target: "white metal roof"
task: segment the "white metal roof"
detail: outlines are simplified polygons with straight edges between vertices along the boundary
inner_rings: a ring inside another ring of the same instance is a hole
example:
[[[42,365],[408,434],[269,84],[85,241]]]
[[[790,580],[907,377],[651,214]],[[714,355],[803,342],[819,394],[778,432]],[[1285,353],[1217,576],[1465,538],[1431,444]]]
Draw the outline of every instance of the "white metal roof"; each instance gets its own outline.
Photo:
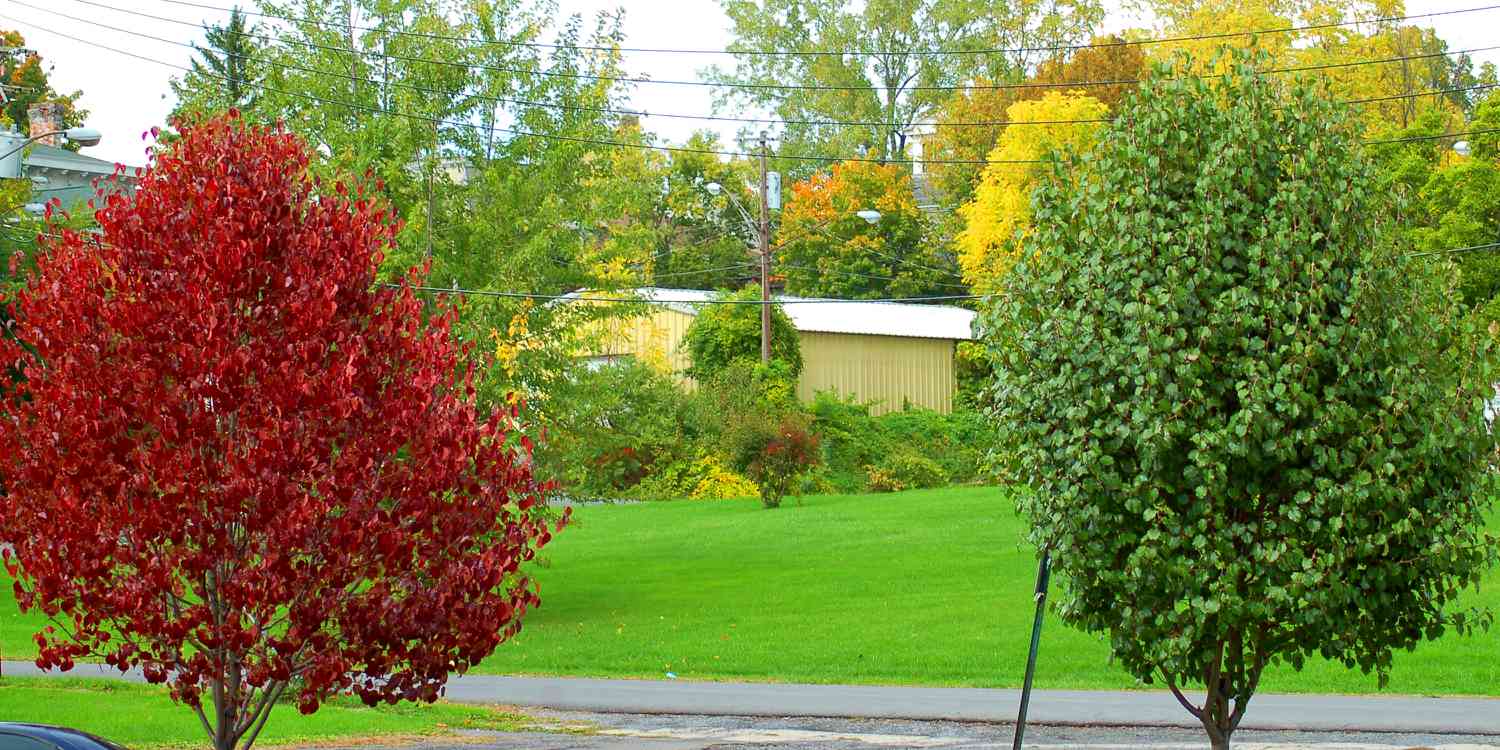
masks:
[[[23,166],[35,168],[75,171],[108,176],[115,172],[115,162],[100,159],[84,154],[42,144],[32,144],[24,154],[22,160]],[[134,180],[136,173],[135,168],[128,166],[123,174],[123,179]]]
[[[785,304],[782,308],[799,331],[957,340],[971,340],[975,312],[954,306],[876,302],[823,301],[811,302],[812,298],[777,295],[774,299]],[[651,287],[634,290],[635,294],[646,300],[659,303],[689,314],[696,314],[700,304],[712,299],[716,293],[702,290],[667,289]]]

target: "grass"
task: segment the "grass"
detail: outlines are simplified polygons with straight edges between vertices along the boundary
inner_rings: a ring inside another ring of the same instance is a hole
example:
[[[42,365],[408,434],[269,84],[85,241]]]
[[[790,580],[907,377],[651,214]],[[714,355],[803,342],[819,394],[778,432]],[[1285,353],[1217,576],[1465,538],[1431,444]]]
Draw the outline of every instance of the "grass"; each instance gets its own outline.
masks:
[[[1023,540],[1023,527],[1003,489],[961,488],[885,495],[816,496],[767,512],[751,501],[682,502],[583,507],[574,512],[577,521],[547,548],[538,574],[544,604],[528,615],[524,629],[476,672],[664,679],[669,672],[683,679],[1007,687],[1020,686],[1032,618],[1035,557]],[[1499,630],[1468,638],[1449,636],[1395,657],[1390,693],[1500,695]],[[1135,681],[1111,663],[1102,640],[1066,627],[1049,614],[1042,640],[1037,680],[1039,687],[1097,689],[1136,687]],[[1262,684],[1265,691],[1361,693],[1377,691],[1376,677],[1317,660],[1300,673],[1274,668]],[[35,653],[25,639],[40,623],[18,615],[0,592],[0,636],[8,657]],[[1500,609],[1500,570],[1467,603]]]
[[[479,669],[487,672],[661,678],[669,671],[684,679],[1013,687],[1021,685],[1033,613],[1035,556],[1023,540],[1023,526],[1003,489],[963,488],[884,495],[818,496],[768,512],[752,501],[658,503],[580,508],[577,527],[566,529],[544,553],[550,566],[538,571],[544,606],[529,615],[522,632]],[[1470,639],[1451,636],[1396,656],[1389,692],[1500,695],[1499,629]],[[1111,663],[1101,639],[1066,627],[1050,615],[1044,627],[1038,670],[1038,686],[1054,688],[1130,688],[1135,680]],[[1319,660],[1298,673],[1276,668],[1263,682],[1266,691],[1363,693],[1377,690],[1377,678]],[[1500,571],[1494,571],[1486,588],[1469,602],[1500,610]]]
[[[161,688],[110,681],[46,678],[6,678],[0,681],[0,721],[16,720],[69,726],[101,736],[132,748],[203,747],[207,741],[196,715],[190,709],[172,703]],[[276,707],[256,745],[309,744],[323,741],[445,735],[457,729],[516,730],[527,726],[527,719],[492,708],[442,704],[367,708],[353,702],[341,700],[324,706],[313,716],[303,716],[290,704]]]

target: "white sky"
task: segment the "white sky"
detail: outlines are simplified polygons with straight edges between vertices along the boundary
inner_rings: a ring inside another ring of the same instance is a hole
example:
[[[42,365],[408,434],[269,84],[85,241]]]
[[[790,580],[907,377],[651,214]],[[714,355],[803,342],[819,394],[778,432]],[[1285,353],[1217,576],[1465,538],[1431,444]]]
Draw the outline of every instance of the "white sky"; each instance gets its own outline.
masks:
[[[81,105],[92,113],[87,124],[104,132],[105,141],[83,153],[129,164],[143,163],[146,144],[141,135],[163,122],[173,103],[168,78],[182,71],[133,58],[47,33],[56,31],[179,66],[188,65],[191,49],[99,27],[102,23],[132,32],[185,42],[201,39],[201,32],[189,26],[108,10],[76,0],[0,0],[0,28],[18,28],[53,68],[51,81],[59,91],[83,90]],[[563,14],[582,13],[589,17],[600,10],[624,6],[628,47],[719,48],[729,43],[729,23],[715,0],[559,0]],[[1456,50],[1500,45],[1500,9],[1426,20]],[[632,96],[631,107],[649,112],[711,114],[711,88],[640,85]],[[635,55],[627,56],[627,70],[657,79],[697,77],[697,70],[713,61],[730,62],[728,57],[693,55]],[[105,5],[191,22],[221,23],[227,14],[155,0],[95,0]],[[644,126],[675,143],[709,122],[646,117]],[[1413,14],[1477,7],[1485,0],[1407,0],[1407,12]],[[1475,60],[1500,62],[1500,50],[1474,54]],[[1112,12],[1109,31],[1124,25],[1126,17]],[[718,123],[727,143],[735,130],[734,123]],[[203,4],[227,7],[233,0],[195,0]],[[84,20],[65,19],[34,8],[46,8]]]

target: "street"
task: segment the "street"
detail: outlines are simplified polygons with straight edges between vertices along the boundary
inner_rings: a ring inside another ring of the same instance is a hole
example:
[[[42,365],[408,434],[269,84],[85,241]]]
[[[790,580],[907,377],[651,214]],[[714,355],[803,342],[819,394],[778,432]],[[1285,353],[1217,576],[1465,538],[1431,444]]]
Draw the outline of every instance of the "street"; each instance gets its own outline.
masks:
[[[626,748],[656,748],[662,750],[706,750],[710,748],[776,748],[780,750],[873,750],[877,748],[950,748],[954,750],[1003,750],[1011,747],[1014,726],[1004,723],[894,720],[626,714],[526,709],[547,731],[517,733],[465,732],[462,739],[412,744],[410,750],[481,750],[485,748],[540,750],[618,750]],[[1385,750],[1395,748],[1432,748],[1436,750],[1500,749],[1500,736],[1427,733],[1271,731],[1244,730],[1234,736],[1234,747],[1248,750]],[[1025,746],[1031,748],[1104,750],[1204,748],[1208,744],[1202,730],[1169,727],[1029,726]]]

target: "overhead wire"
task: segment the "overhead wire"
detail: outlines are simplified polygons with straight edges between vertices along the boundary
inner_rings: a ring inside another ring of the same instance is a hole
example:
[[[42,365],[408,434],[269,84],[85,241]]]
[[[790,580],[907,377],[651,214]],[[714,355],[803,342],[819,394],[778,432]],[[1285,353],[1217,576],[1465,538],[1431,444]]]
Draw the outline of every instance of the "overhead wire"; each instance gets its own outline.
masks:
[[[875,127],[890,126],[889,122],[875,121],[758,117],[653,112],[640,110],[538,101],[511,97],[492,96],[475,92],[457,92],[430,88],[398,81],[384,81],[344,72],[304,66],[280,60],[279,67],[322,76],[327,76],[375,86],[389,86],[422,93],[448,97],[461,93],[466,97],[501,104],[627,116],[650,117],[710,122],[729,122],[753,125],[833,127]],[[1033,126],[1104,123],[1111,120],[1102,117],[1021,121],[995,120],[960,120],[923,123],[931,127],[999,127],[1012,125]],[[1348,104],[1363,104],[1495,88],[1500,84],[1480,83],[1465,86],[1406,93],[1342,102]],[[196,50],[200,49],[195,44],[79,18],[53,10],[43,10],[58,16],[117,32]],[[77,2],[139,16],[199,28],[195,23],[111,6],[91,0],[72,0]],[[371,50],[357,52],[380,58],[384,53]],[[18,0],[20,6],[36,8]],[[277,38],[283,42],[301,42]],[[1086,80],[1077,85],[1091,85]]]
[[[967,300],[998,296],[994,294],[967,294],[963,295],[943,295],[920,297],[899,297],[855,300],[822,298],[784,298],[767,301],[752,300],[712,299],[687,303],[694,305],[744,305],[829,304],[893,304]],[[547,294],[421,286],[411,286],[413,291],[464,296],[474,296],[538,300],[644,304],[678,304],[641,298],[581,296],[586,290],[565,294]],[[389,288],[402,288],[406,285],[388,283],[383,285]]]
[[[820,273],[829,273],[866,279],[893,282],[910,280],[839,269],[823,269],[815,266],[787,263],[779,263],[776,267]],[[968,285],[935,281],[931,281],[930,285],[952,288],[967,289]]]
[[[354,30],[364,32],[393,33],[406,36],[447,41],[541,49],[575,48],[586,51],[619,53],[797,57],[833,57],[883,55],[897,52],[915,56],[1025,54],[1040,52],[1056,52],[1176,43],[1286,33],[1296,33],[1354,26],[1386,24],[1493,10],[1500,5],[1486,5],[1475,7],[1423,13],[1285,26],[1234,32],[1218,32],[1139,39],[1120,39],[1116,41],[1012,47],[920,50],[881,50],[859,49],[829,50],[749,50],[621,47],[596,45],[563,45],[554,43],[496,40],[422,32],[388,30],[377,27],[353,25]],[[307,17],[294,17],[240,9],[240,14],[279,21],[349,29],[349,24]],[[158,0],[174,5],[228,13],[233,9],[190,0]]]
[[[728,83],[698,80],[674,79],[656,79],[645,77],[520,68],[378,53],[301,40],[287,39],[247,32],[247,35],[323,50],[353,55],[373,55],[386,59],[476,70],[619,83],[782,91],[866,92],[871,86],[773,83]],[[973,83],[960,85],[923,85],[904,87],[909,92],[1041,89],[1128,85],[1139,84],[1140,78],[1072,82]],[[1392,63],[1476,53],[1500,49],[1500,45],[1460,50],[1422,53],[1370,60],[1323,63],[1257,71],[1262,75],[1337,69],[1362,65]],[[9,0],[12,4],[79,22],[98,26],[122,33],[133,33],[115,27],[30,4],[21,0]],[[98,5],[94,0],[75,0]],[[1223,75],[1211,75],[1204,78],[1217,78]]]
[[[1366,145],[1374,145],[1416,142],[1430,140],[1438,140],[1468,136],[1500,133],[1500,128],[1486,128],[1482,129],[1437,134],[1421,135],[1361,141]]]
[[[284,90],[261,83],[255,83],[257,89],[305,101],[348,108],[373,114],[381,114],[415,120],[428,124],[470,129],[479,132],[503,133],[511,135],[585,144],[661,151],[747,158],[761,156],[755,152],[637,143],[536,132],[514,128],[498,127],[415,114]],[[90,40],[0,13],[0,19],[32,28],[45,33],[142,61],[186,72],[196,72],[211,78],[227,81],[228,77],[205,70],[200,71]],[[780,154],[773,157],[780,160],[826,163],[837,162],[852,162],[886,164],[917,163],[912,159],[901,160],[864,157],[836,157]],[[923,161],[927,164],[990,164],[999,163],[1032,164],[1038,160],[970,160]]]
[[[256,89],[311,102],[415,120],[428,124],[470,129],[477,132],[505,133],[510,135],[603,146],[745,158],[761,156],[756,152],[638,143],[537,132],[520,129],[492,126],[415,114],[284,90],[257,82]],[[925,160],[783,154],[775,154],[772,158],[787,161],[826,163],[845,162],[885,164],[912,164],[941,165],[1040,164],[1043,160],[943,159]],[[191,68],[110,46],[0,13],[0,19],[30,27],[39,31],[142,61],[187,72],[195,72]],[[1385,143],[1471,135],[1489,131],[1474,131],[1379,141]],[[207,71],[196,71],[209,77],[225,81],[229,78]]]
[[[769,305],[836,303],[885,304],[972,300],[1005,297],[1004,293],[995,293],[853,300],[821,298],[774,298],[768,301],[750,300],[711,299],[697,302],[681,303],[630,297],[602,297],[584,296],[579,292],[564,294],[545,294],[490,290],[413,286],[414,291],[444,294],[555,301],[570,301],[664,305],[669,304],[713,305],[725,304],[742,305]],[[1434,251],[1406,253],[1401,256],[1409,258],[1500,250],[1500,242]],[[404,286],[397,284],[384,284],[388,287],[397,288]]]

